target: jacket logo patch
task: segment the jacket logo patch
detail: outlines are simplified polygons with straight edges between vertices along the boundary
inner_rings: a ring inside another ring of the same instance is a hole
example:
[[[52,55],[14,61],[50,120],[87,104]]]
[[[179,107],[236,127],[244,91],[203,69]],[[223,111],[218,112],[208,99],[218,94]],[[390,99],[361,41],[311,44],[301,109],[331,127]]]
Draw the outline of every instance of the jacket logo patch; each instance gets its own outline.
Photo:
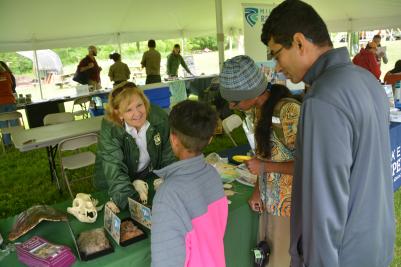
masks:
[[[156,146],[160,145],[161,143],[161,138],[159,133],[157,133],[154,137],[154,141]]]

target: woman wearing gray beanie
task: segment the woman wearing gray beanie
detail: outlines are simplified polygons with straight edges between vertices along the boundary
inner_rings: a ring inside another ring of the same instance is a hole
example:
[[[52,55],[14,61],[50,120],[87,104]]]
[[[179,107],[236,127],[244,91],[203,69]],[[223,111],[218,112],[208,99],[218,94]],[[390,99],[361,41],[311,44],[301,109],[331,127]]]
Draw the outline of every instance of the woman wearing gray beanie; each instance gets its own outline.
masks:
[[[229,101],[231,108],[242,110],[256,109],[257,119],[255,132],[256,150],[256,156],[245,163],[252,174],[258,175],[258,181],[253,193],[248,202],[252,210],[260,213],[259,240],[266,240],[271,251],[268,267],[281,267],[290,265],[289,247],[291,198],[293,167],[298,118],[300,113],[300,102],[293,98],[287,87],[278,84],[268,85],[265,75],[261,71],[252,59],[247,56],[238,56],[225,61],[220,77],[220,90],[222,97]]]

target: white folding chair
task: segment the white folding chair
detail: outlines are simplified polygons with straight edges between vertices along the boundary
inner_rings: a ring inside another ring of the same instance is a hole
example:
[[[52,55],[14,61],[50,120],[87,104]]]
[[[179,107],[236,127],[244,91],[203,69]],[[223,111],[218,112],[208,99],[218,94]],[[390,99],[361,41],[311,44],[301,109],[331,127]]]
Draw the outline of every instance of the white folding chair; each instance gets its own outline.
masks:
[[[10,135],[18,131],[24,130],[25,129],[22,117],[22,114],[16,111],[11,111],[13,112],[8,112],[0,113],[0,122],[4,122],[5,126],[0,127],[1,140],[0,140],[3,152],[5,152],[5,147],[3,141],[3,135],[8,134]],[[18,125],[14,126],[13,127],[13,123],[16,119]]]
[[[73,114],[68,112],[62,112],[60,113],[54,113],[48,114],[44,117],[43,122],[45,126],[58,124],[72,121],[76,120]],[[55,179],[57,184],[57,186],[61,194],[61,188],[59,180],[57,174],[56,163],[55,159],[57,151],[58,146],[56,145],[54,146],[50,146],[46,147],[48,159],[49,160],[51,176],[52,176],[52,182],[54,178]]]
[[[44,125],[51,125],[58,124],[66,122],[74,121],[75,119],[74,115],[72,113],[66,112],[63,112],[59,113],[54,113],[48,114],[44,117],[43,122]]]
[[[79,136],[63,140],[58,144],[59,150],[59,156],[61,164],[61,170],[62,176],[68,188],[71,197],[73,200],[74,196],[70,184],[71,182],[67,174],[67,171],[75,170],[94,165],[96,156],[93,152],[87,151],[81,152],[80,149],[85,148],[97,143],[98,139],[97,134],[88,134]],[[75,179],[76,181],[93,177],[93,175],[89,175]],[[73,151],[67,155],[66,151]]]
[[[241,117],[236,114],[233,114],[229,116],[222,121],[222,126],[224,131],[233,143],[236,147],[237,145],[237,144],[231,135],[231,132],[242,125],[242,121]]]
[[[74,115],[75,116],[82,116],[83,119],[89,118],[89,113],[88,108],[89,104],[90,106],[91,96],[83,96],[85,97],[80,97],[74,100],[72,112]],[[79,109],[74,111],[75,107],[79,108]]]

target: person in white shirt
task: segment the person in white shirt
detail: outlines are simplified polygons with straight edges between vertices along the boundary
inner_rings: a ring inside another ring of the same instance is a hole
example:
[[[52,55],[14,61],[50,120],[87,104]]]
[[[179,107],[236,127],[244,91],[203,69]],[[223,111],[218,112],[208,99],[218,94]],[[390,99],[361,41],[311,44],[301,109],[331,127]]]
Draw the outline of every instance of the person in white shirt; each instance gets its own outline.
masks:
[[[109,96],[109,101],[106,110],[106,115],[102,122],[97,152],[95,168],[95,180],[96,186],[100,189],[106,189],[109,195],[113,201],[120,209],[124,209],[127,205],[128,197],[135,198],[139,195],[132,186],[133,181],[139,179],[147,182],[148,186],[152,189],[154,176],[151,174],[151,170],[163,168],[176,160],[172,152],[169,140],[169,130],[167,113],[157,106],[150,104],[143,91],[136,87],[135,83],[127,82],[123,82],[113,89]]]

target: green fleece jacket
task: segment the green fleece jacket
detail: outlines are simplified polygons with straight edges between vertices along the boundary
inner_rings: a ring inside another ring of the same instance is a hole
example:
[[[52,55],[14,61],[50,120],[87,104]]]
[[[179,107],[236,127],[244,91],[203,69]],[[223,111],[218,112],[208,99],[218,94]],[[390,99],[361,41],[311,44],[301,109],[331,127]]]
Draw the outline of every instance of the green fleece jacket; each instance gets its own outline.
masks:
[[[134,138],[126,132],[125,128],[117,125],[105,119],[102,122],[98,146],[95,167],[95,183],[98,188],[103,190],[107,189],[109,195],[117,205],[120,208],[124,209],[127,205],[127,197],[134,197],[138,194],[134,189],[132,182],[136,179],[135,174],[137,171],[139,159],[139,150]],[[168,117],[166,113],[157,106],[152,105],[147,119],[150,125],[146,133],[147,141],[147,149],[151,160],[150,165],[150,170],[163,168],[176,160],[171,148],[169,140],[169,134]]]
[[[178,74],[178,69],[181,64],[185,70],[190,74],[191,74],[191,72],[188,67],[183,58],[180,54],[176,54],[172,53],[167,57],[167,74],[170,76],[177,76]]]

